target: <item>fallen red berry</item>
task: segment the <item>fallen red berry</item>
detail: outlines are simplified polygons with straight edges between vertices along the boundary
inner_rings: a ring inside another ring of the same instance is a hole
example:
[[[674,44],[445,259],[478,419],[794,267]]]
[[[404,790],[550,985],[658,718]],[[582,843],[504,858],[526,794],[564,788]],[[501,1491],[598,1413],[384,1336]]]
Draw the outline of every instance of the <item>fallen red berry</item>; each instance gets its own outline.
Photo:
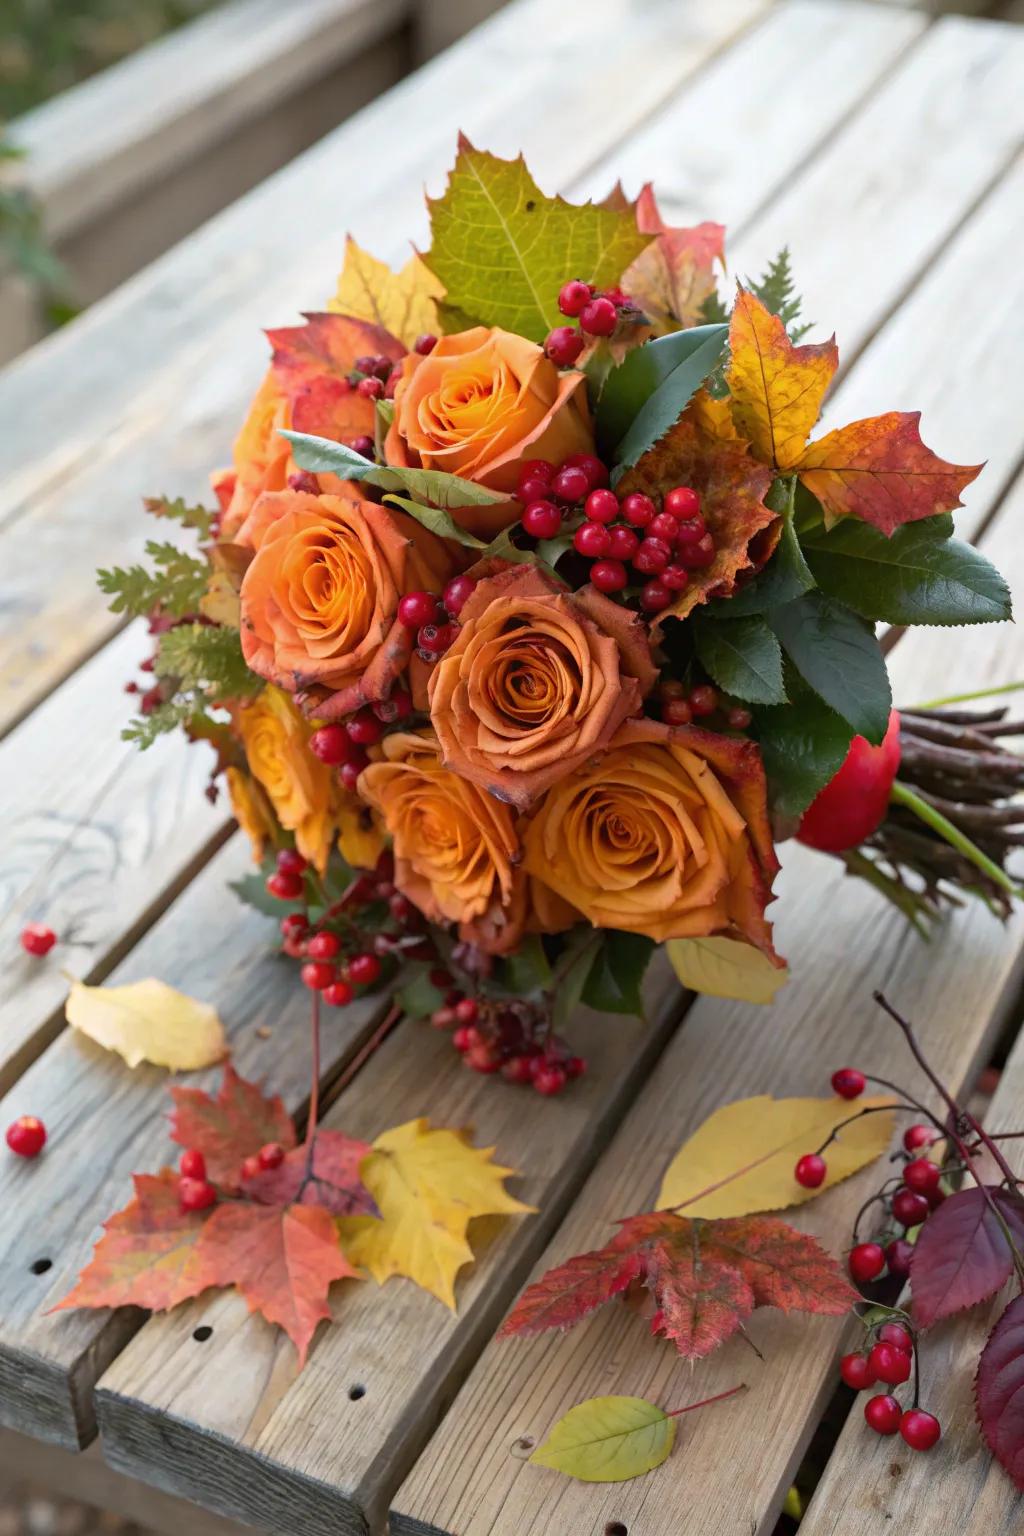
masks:
[[[868,1363],[878,1380],[889,1385],[900,1385],[909,1378],[912,1367],[912,1358],[910,1353],[890,1343],[882,1341],[873,1346],[868,1355]]]
[[[197,1149],[188,1149],[183,1152],[179,1161],[179,1171],[181,1176],[202,1181],[206,1180],[206,1165],[203,1153]]]
[[[898,1400],[890,1394],[879,1394],[869,1399],[864,1408],[865,1419],[869,1426],[881,1435],[891,1435],[896,1433],[900,1426],[902,1411]]]
[[[215,1186],[204,1179],[181,1177],[178,1182],[178,1194],[181,1207],[184,1211],[195,1212],[207,1209],[217,1201],[217,1192]]]
[[[917,1226],[928,1216],[930,1209],[927,1197],[907,1188],[900,1188],[894,1193],[892,1201],[893,1216],[906,1228]]]
[[[903,1413],[899,1425],[900,1434],[910,1448],[920,1451],[927,1451],[937,1443],[941,1435],[941,1427],[937,1418],[931,1414],[918,1408],[912,1408]]]
[[[838,1070],[831,1076],[831,1085],[836,1095],[848,1100],[852,1100],[860,1096],[864,1091],[866,1084],[866,1079],[863,1073],[854,1068],[846,1067]]]
[[[853,1279],[859,1283],[868,1283],[878,1278],[885,1268],[885,1252],[877,1242],[867,1242],[856,1245],[851,1251],[848,1257],[848,1268]]]
[[[21,930],[20,941],[23,949],[32,956],[41,958],[49,952],[56,942],[57,937],[55,932],[46,925],[36,922],[30,922]]]
[[[827,1176],[827,1166],[824,1158],[818,1154],[810,1153],[800,1157],[795,1166],[794,1175],[796,1182],[806,1188],[819,1188]]]
[[[577,1079],[585,1074],[587,1069],[587,1062],[582,1056],[572,1055],[565,1058],[562,1065],[567,1077],[571,1080]]]
[[[940,1167],[926,1158],[918,1158],[907,1164],[903,1172],[904,1183],[912,1190],[923,1195],[928,1195],[938,1187],[941,1177]]]
[[[33,1115],[22,1115],[7,1128],[6,1139],[9,1149],[17,1155],[27,1159],[35,1158],[39,1154],[46,1142],[47,1134],[43,1122]]]
[[[257,1157],[260,1168],[264,1170],[271,1170],[280,1166],[285,1156],[285,1150],[282,1144],[277,1142],[270,1142],[262,1146],[259,1150]]]
[[[840,1363],[840,1374],[843,1381],[856,1391],[861,1391],[875,1384],[876,1379],[867,1357],[859,1353],[852,1353],[844,1356]]]

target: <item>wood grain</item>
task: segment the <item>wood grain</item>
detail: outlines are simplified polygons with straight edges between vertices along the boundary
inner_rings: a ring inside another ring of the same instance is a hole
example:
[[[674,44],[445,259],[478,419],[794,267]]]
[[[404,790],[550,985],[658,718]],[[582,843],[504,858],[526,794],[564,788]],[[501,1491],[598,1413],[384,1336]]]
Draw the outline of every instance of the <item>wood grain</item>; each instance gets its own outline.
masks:
[[[459,1279],[457,1317],[407,1281],[335,1287],[334,1325],[320,1334],[305,1372],[297,1377],[292,1347],[232,1295],[216,1296],[151,1321],[105,1374],[95,1396],[105,1454],[115,1467],[234,1518],[322,1536],[376,1529],[396,1488],[505,1307],[633,1099],[680,1016],[682,995],[662,961],[649,977],[647,1022],[582,1012],[574,1022],[573,1043],[588,1057],[589,1073],[556,1102],[463,1069],[447,1038],[420,1026],[402,1026],[333,1107],[326,1122],[366,1138],[423,1113],[435,1124],[472,1126],[476,1144],[496,1145],[498,1159],[522,1172],[512,1187],[540,1211],[534,1218],[474,1223],[471,1236],[479,1261]],[[189,1341],[199,1323],[214,1331],[199,1348]]]
[[[140,1312],[83,1311],[46,1315],[68,1290],[89,1256],[104,1219],[131,1197],[130,1173],[155,1170],[178,1156],[167,1135],[168,1073],[146,1065],[130,1071],[121,1059],[67,1029],[22,1077],[0,1106],[0,1124],[30,1111],[45,1122],[50,1139],[43,1155],[31,1162],[4,1156],[0,1165],[0,1423],[74,1449],[93,1434],[92,1385],[109,1360],[144,1319]],[[273,921],[239,904],[225,882],[249,869],[248,848],[238,836],[204,869],[113,975],[118,983],[152,975],[218,1007],[230,1038],[234,1064],[243,1077],[268,1080],[294,1110],[303,1104],[309,1087],[308,998],[292,964],[272,954]],[[324,1025],[325,1075],[335,1072],[364,1038],[385,1005],[384,999],[367,997]],[[210,1087],[220,1081],[220,1070],[188,1075],[187,1082]]]

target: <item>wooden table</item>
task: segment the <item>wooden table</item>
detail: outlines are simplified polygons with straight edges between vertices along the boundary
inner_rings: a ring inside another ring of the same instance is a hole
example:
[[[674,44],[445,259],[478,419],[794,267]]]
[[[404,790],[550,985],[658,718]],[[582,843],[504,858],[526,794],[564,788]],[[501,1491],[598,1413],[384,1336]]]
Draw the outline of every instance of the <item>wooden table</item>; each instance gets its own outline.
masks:
[[[198,493],[226,450],[263,364],[259,325],[280,323],[330,291],[345,229],[391,260],[423,229],[421,185],[439,186],[459,128],[502,155],[523,149],[541,183],[576,195],[653,177],[672,220],[718,217],[729,225],[731,269],[751,273],[788,241],[809,315],[838,332],[844,369],[827,415],[837,421],[888,408],[923,408],[926,438],[959,462],[990,461],[960,517],[1024,598],[1024,437],[1017,380],[1024,348],[1024,275],[1021,268],[1024,29],[845,0],[520,0],[0,376],[6,471],[0,493],[0,776],[6,805],[0,863],[6,969],[0,1004],[1,1121],[32,1111],[48,1122],[52,1147],[35,1164],[0,1159],[0,1407],[5,1459],[52,1475],[172,1531],[226,1532],[235,1521],[278,1533],[444,1533],[448,1536],[755,1536],[772,1531],[788,1486],[833,1391],[843,1324],[761,1313],[755,1328],[764,1363],[736,1340],[694,1371],[614,1308],[564,1337],[496,1345],[493,1331],[530,1272],[602,1238],[610,1218],[650,1202],[668,1154],[718,1104],[753,1092],[815,1092],[846,1058],[904,1071],[901,1048],[868,998],[876,985],[913,1012],[934,1061],[954,1087],[967,1088],[1018,1008],[1024,953],[1024,915],[1002,927],[978,904],[963,910],[928,948],[868,891],[809,850],[786,848],[777,931],[796,975],[774,1011],[681,996],[663,971],[653,975],[644,1025],[586,1014],[576,1026],[593,1069],[556,1105],[463,1071],[436,1032],[403,1024],[330,1107],[326,1120],[360,1136],[426,1111],[439,1123],[468,1123],[514,1167],[538,1216],[483,1228],[453,1316],[408,1283],[336,1288],[335,1313],[299,1377],[292,1348],[232,1295],[210,1296],[164,1317],[83,1312],[48,1315],[88,1256],[102,1217],[124,1201],[130,1173],[168,1157],[165,1075],[124,1065],[65,1030],[59,968],[20,957],[15,937],[25,919],[44,916],[63,936],[63,967],[87,979],[159,976],[219,1006],[242,1074],[267,1077],[297,1111],[303,1101],[302,1002],[292,972],[267,955],[267,922],[225,897],[224,881],[247,863],[240,836],[203,797],[204,755],[174,741],[137,756],[117,740],[130,706],[121,686],[146,647],[106,611],[91,572],[142,547],[142,492]],[[866,1438],[856,1411],[839,1438],[804,1526],[805,1535],[1019,1531],[1024,1504],[984,1453],[972,1422],[968,1374],[929,1365],[947,1434],[929,1458]],[[740,1380],[750,1392],[687,1425],[673,1458],[654,1475],[622,1485],[580,1485],[524,1463],[524,1450],[570,1405],[598,1392],[634,1392],[677,1404]],[[903,703],[1023,675],[1024,639],[1011,627],[911,633],[891,653],[895,696]],[[323,1071],[328,1085],[372,1029],[381,1005],[368,1000],[331,1029]],[[840,1245],[865,1184],[861,1177],[811,1207],[813,1229]],[[1024,1045],[1015,1052],[991,1114],[1011,1119],[1024,1085]],[[963,1325],[943,1345],[953,1368],[968,1351]]]

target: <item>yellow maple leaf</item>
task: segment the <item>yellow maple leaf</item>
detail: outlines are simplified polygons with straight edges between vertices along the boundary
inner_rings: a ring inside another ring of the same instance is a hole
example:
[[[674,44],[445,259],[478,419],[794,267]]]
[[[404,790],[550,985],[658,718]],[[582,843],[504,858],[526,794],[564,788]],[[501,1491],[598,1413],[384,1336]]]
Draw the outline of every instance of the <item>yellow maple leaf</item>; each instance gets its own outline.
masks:
[[[388,266],[362,249],[349,235],[346,240],[345,259],[335,296],[328,302],[328,309],[381,326],[410,348],[420,334],[437,332],[439,328],[437,301],[445,295],[444,286],[429,270],[418,255],[414,255],[400,271],[395,273]]]
[[[476,1149],[459,1134],[447,1129],[432,1129],[426,1119],[417,1119],[381,1134],[361,1166],[361,1177],[381,1213],[381,1217],[344,1217],[339,1224],[343,1249],[351,1262],[366,1268],[379,1284],[393,1275],[405,1275],[455,1311],[454,1282],[459,1269],[474,1258],[467,1237],[468,1222],[478,1216],[528,1213],[535,1209],[507,1194],[502,1182],[516,1171],[492,1163],[493,1148]]]
[[[129,985],[106,987],[73,982],[66,1003],[67,1022],[106,1049],[118,1052],[132,1068],[145,1061],[177,1071],[199,1070],[222,1060],[228,1048],[222,1024],[214,1008],[191,998],[157,979],[149,978]]]
[[[727,374],[733,420],[760,460],[785,471],[800,463],[808,436],[819,418],[823,398],[839,363],[835,337],[824,343],[795,346],[789,341],[783,322],[750,292],[740,288],[734,307],[730,330],[731,359]]]
[[[800,1155],[818,1150],[837,1126],[864,1109],[879,1109],[894,1102],[888,1097],[862,1097],[853,1102],[836,1097],[775,1099],[762,1095],[724,1105],[710,1116],[676,1153],[664,1176],[657,1203],[658,1209],[678,1209],[686,1217],[716,1219],[781,1209],[804,1202],[860,1169],[886,1151],[893,1131],[892,1113],[871,1113],[838,1131],[836,1140],[824,1151],[828,1177],[816,1190],[796,1183],[793,1170]]]

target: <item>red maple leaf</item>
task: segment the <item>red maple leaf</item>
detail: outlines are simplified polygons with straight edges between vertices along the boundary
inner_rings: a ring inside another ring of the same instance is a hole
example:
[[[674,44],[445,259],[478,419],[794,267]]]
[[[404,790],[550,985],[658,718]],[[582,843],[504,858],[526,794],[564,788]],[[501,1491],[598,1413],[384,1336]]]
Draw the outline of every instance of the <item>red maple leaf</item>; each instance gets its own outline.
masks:
[[[379,1216],[380,1212],[360,1176],[360,1165],[373,1149],[370,1144],[329,1129],[317,1129],[311,1162],[306,1145],[293,1148],[278,1167],[262,1171],[256,1177],[242,1180],[242,1191],[252,1199],[265,1204],[319,1206],[338,1216],[363,1215]]]
[[[990,1298],[1007,1282],[1013,1270],[1013,1255],[1001,1223],[980,1186],[973,1186],[954,1193],[934,1211],[922,1228],[914,1248],[910,1273],[914,1318],[924,1328]],[[989,1196],[1018,1246],[1024,1246],[1024,1202],[1018,1193],[996,1187],[988,1187]]]
[[[695,325],[701,320],[703,304],[716,288],[714,269],[716,262],[724,268],[724,226],[709,221],[687,228],[672,228],[665,223],[658,208],[652,186],[649,182],[642,189],[635,204],[637,227],[643,233],[656,236],[627,269],[621,285],[651,320],[656,330],[662,331]]]
[[[976,1411],[983,1436],[992,1453],[1008,1473],[1018,1489],[1024,1491],[1024,1296],[1018,1296],[1009,1304],[992,1331],[981,1354],[975,1382]]]
[[[373,435],[374,403],[358,394],[348,379],[359,356],[382,356],[396,362],[406,354],[406,347],[381,326],[336,313],[307,313],[304,325],[271,330],[266,333],[273,346],[272,372],[291,406],[291,425],[295,430],[338,440],[356,435]]]
[[[292,1120],[279,1097],[266,1098],[259,1086],[242,1079],[229,1063],[216,1099],[203,1090],[174,1086],[171,1090],[175,1105],[171,1132],[173,1140],[181,1146],[199,1150],[204,1155],[209,1179],[226,1191],[235,1192],[240,1186],[242,1161],[270,1142],[280,1142],[286,1149],[295,1146],[296,1136]]]

